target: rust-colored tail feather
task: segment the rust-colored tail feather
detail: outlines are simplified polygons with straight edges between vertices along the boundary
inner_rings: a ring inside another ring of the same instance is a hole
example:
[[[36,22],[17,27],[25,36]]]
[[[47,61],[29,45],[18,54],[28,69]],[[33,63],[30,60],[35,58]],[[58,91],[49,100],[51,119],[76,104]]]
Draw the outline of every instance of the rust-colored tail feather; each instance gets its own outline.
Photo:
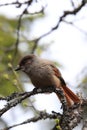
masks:
[[[75,103],[80,103],[80,100],[76,94],[70,90],[67,86],[63,86],[63,88],[65,95],[69,102],[69,99],[73,101]]]

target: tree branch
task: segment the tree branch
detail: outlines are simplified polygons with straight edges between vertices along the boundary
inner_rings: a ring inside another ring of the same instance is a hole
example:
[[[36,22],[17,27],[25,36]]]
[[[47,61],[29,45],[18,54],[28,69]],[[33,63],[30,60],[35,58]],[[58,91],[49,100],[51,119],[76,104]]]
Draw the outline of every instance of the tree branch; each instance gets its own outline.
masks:
[[[0,111],[0,116],[2,116],[2,115],[13,107],[14,107],[18,104],[20,103],[25,99],[36,94],[43,93],[45,93],[50,92],[48,93],[54,92],[58,94],[61,98],[60,97],[61,101],[63,110],[63,114],[62,115],[59,113],[55,113],[55,112],[51,114],[51,115],[45,112],[44,114],[44,111],[39,113],[40,114],[36,117],[31,118],[26,120],[26,121],[23,122],[18,124],[14,124],[13,126],[9,126],[8,129],[21,125],[32,122],[37,122],[38,120],[50,118],[51,119],[57,119],[58,117],[59,121],[59,124],[62,130],[71,130],[81,121],[82,117],[82,109],[81,111],[82,105],[83,107],[85,103],[87,106],[87,104],[86,100],[83,104],[83,105],[78,104],[74,104],[70,109],[67,105],[66,100],[62,90],[54,88],[55,87],[49,87],[45,89],[43,89],[35,88],[34,90],[30,92],[18,93],[14,93],[11,95],[6,97],[6,98],[1,97],[0,100],[6,100],[7,102],[7,103],[4,108],[3,107]]]
[[[50,119],[54,119],[59,118],[60,120],[61,115],[55,114],[57,115],[53,114],[49,114],[45,112],[41,112],[36,116],[26,120],[21,123],[16,124],[8,127],[6,129],[8,130],[15,127],[29,123],[34,122],[36,122],[43,119],[44,120],[48,118]],[[4,130],[5,129],[0,129],[0,130]]]
[[[14,93],[9,96],[8,96],[5,98],[1,97],[0,100],[6,100],[7,102],[7,103],[4,108],[0,110],[0,116],[1,116],[6,112],[13,107],[14,107],[18,104],[20,103],[25,99],[36,94],[49,92],[50,93],[54,92],[59,94],[61,98],[61,102],[63,105],[64,111],[66,107],[67,107],[65,99],[63,92],[58,89],[57,90],[53,88],[55,87],[49,87],[46,89],[39,89],[35,88],[34,90],[30,92],[18,93]]]
[[[80,5],[72,10],[73,11],[64,11],[63,15],[59,17],[61,18],[58,18],[58,21],[56,25],[47,32],[42,35],[39,37],[33,40],[34,42],[35,40],[35,43],[32,49],[31,53],[35,53],[34,52],[38,45],[38,41],[51,33],[58,28],[60,24],[64,19],[66,16],[71,15],[76,15],[82,8],[83,7],[85,6],[86,2],[85,0],[82,0]],[[28,11],[27,10],[29,6],[30,6],[33,1],[34,0],[29,0],[22,3],[17,0],[14,2],[10,3],[0,4],[0,6],[3,6],[16,5],[17,8],[19,8],[23,5],[26,4],[26,6],[19,18],[18,20],[17,33],[17,38],[15,44],[15,54],[13,55],[17,54],[17,50],[19,42],[20,37],[19,33],[20,35],[20,30],[22,18],[25,14],[30,14]],[[42,14],[44,11],[44,7],[42,7],[41,11],[37,12],[34,12],[33,14],[36,14],[41,12]],[[32,15],[32,12],[31,14]]]

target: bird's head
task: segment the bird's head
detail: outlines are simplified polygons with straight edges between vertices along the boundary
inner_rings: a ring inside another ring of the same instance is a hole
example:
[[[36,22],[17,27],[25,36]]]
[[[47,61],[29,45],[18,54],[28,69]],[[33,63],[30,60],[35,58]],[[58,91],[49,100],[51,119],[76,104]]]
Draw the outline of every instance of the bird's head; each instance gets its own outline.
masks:
[[[19,71],[20,70],[26,72],[28,71],[26,70],[30,67],[28,66],[31,66],[32,62],[33,63],[36,56],[32,54],[31,54],[29,55],[28,55],[22,58],[19,63],[16,69],[15,70],[15,71]]]

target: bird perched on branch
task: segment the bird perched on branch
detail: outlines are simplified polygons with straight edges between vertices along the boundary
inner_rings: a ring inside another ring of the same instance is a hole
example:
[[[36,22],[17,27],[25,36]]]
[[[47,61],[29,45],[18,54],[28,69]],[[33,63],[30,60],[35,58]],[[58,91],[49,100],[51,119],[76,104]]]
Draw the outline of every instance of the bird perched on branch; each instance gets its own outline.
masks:
[[[22,58],[19,63],[18,68],[17,66],[16,71],[20,70],[26,73],[31,80],[32,84],[37,88],[44,88],[48,87],[53,86],[57,88],[58,88],[63,91],[64,95],[65,95],[68,106],[72,106],[75,103],[80,103],[80,100],[77,95],[73,94],[75,93],[73,92],[67,87],[65,82],[59,70],[60,69],[57,69],[53,62],[50,61],[45,59],[42,59],[36,56],[36,55],[31,54],[29,55],[28,55]],[[59,98],[60,100],[60,97],[61,96],[57,95]]]

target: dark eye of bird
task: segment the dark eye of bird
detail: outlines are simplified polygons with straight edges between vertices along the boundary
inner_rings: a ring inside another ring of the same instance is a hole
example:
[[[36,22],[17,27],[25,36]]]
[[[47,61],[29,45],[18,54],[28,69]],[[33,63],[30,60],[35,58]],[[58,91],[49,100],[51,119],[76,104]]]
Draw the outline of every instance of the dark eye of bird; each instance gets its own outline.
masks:
[[[29,59],[27,58],[28,59],[24,59],[22,62],[22,64],[26,64]]]
[[[22,59],[19,64],[22,66],[22,65],[26,64],[26,63],[28,59]]]
[[[22,59],[20,62],[20,65],[24,65],[25,64],[29,61],[31,62],[32,61],[32,57],[30,56],[26,56],[23,58]]]

